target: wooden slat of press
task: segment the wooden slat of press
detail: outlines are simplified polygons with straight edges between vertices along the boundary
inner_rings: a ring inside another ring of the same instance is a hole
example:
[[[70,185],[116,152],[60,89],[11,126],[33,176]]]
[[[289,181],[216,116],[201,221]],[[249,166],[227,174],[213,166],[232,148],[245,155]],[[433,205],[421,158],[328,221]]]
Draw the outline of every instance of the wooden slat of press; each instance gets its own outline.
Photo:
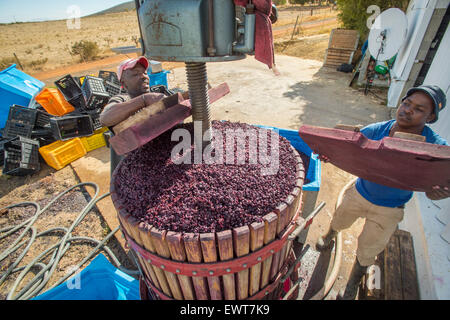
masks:
[[[181,261],[186,261],[186,255],[184,247],[181,233],[169,231],[166,236],[166,239],[172,260]],[[183,291],[184,300],[194,300],[195,296],[193,287],[192,280],[189,276],[183,275],[177,275],[181,287],[182,293]]]
[[[248,226],[242,226],[244,227],[234,228],[233,231],[233,240],[235,255],[239,257],[243,256],[249,253],[250,232]],[[237,286],[237,299],[240,300],[246,299],[248,297],[249,281],[249,268],[241,271],[236,274]]]
[[[202,263],[202,251],[199,238],[199,234],[191,233],[185,233],[183,236],[185,250],[188,261],[192,263]],[[205,277],[192,276],[193,284],[197,300],[209,300],[208,285]]]
[[[399,242],[397,237],[391,237],[391,239],[388,243],[385,249],[384,273],[385,283],[385,300],[403,300],[402,286],[401,271],[400,250]]]
[[[156,276],[160,285],[161,289],[167,296],[171,297],[173,296],[169,285],[166,277],[162,269],[159,268],[151,264],[151,268]],[[145,248],[152,253],[157,254],[155,246],[152,241],[150,232],[153,227],[150,225],[146,224],[141,230],[140,228],[141,238],[142,240]]]
[[[203,258],[204,262],[217,262],[217,254],[215,237],[215,233],[200,233],[200,242],[202,250]],[[216,276],[209,276],[207,278],[211,300],[222,300],[222,294],[220,282],[220,277]]]
[[[163,230],[159,230],[154,227],[150,230],[151,240],[155,247],[157,254],[165,258],[170,258],[170,252],[167,245],[166,240],[166,235],[167,231]],[[183,300],[183,295],[176,275],[170,272],[163,270],[172,293],[173,297],[178,300]],[[162,269],[165,267],[161,266],[159,267]]]
[[[167,292],[171,296],[170,288],[169,288],[166,280],[161,270],[161,279],[163,286],[161,286],[157,273],[155,270],[156,267],[145,261],[145,266],[150,275],[150,279],[154,285],[165,293]],[[151,242],[150,236],[148,232],[149,229],[147,224],[143,223],[140,223],[138,228],[141,240],[142,240],[142,245],[148,252],[154,253],[155,251],[153,244]]]
[[[217,238],[219,255],[221,261],[225,261],[228,260],[233,259],[233,245],[232,230],[225,230],[216,234]],[[227,274],[222,276],[223,285],[224,289],[224,300],[235,300],[236,298],[235,278],[234,274]]]
[[[129,215],[126,220],[127,220],[128,233],[131,237],[138,245],[143,246],[143,243],[139,230],[140,221],[131,215]],[[150,265],[139,255],[141,254],[136,254],[140,264],[141,265],[146,277],[152,279],[152,275],[149,269],[152,269]]]
[[[277,222],[278,218],[274,212],[271,212],[263,217],[264,223],[264,245],[268,244],[274,240],[276,235]],[[262,267],[261,284],[261,288],[264,288],[269,282],[270,272],[273,259],[273,255],[271,255],[263,261]]]
[[[263,246],[264,242],[264,226],[265,226],[264,222],[256,222],[251,224],[249,228],[250,230],[250,250],[253,252],[257,250]],[[261,265],[263,264],[259,263],[250,268],[250,280],[249,295],[252,296],[258,292],[260,288],[261,272]]]
[[[275,208],[275,212],[278,216],[277,235],[280,235],[285,228],[288,222],[289,208],[285,203],[281,203],[280,205]],[[275,255],[274,261],[277,261],[278,265],[272,264],[270,278],[273,279],[283,264],[285,259],[287,247],[285,243],[280,251],[276,252]]]
[[[399,240],[401,261],[401,271],[403,299],[406,300],[416,300],[420,299],[418,284],[416,267],[415,260],[413,243],[412,238],[410,233],[402,230],[397,230],[395,234],[396,234]]]

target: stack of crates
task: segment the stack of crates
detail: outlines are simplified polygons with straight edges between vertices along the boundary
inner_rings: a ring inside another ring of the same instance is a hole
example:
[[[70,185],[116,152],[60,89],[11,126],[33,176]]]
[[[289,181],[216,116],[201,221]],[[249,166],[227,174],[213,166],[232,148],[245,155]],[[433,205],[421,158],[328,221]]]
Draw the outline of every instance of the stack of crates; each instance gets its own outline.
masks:
[[[8,140],[6,139],[0,138],[0,166],[2,166],[4,162],[4,145]]]
[[[112,71],[108,71],[101,70],[99,73],[98,77],[103,79],[105,88],[108,93],[111,97],[122,93],[126,93],[126,90],[121,86],[120,82],[116,73]]]
[[[18,136],[13,139],[5,141],[3,146],[4,150],[4,155],[3,174],[10,175],[21,176],[35,173],[40,170],[39,155],[39,142],[35,140],[25,138],[25,137]]]

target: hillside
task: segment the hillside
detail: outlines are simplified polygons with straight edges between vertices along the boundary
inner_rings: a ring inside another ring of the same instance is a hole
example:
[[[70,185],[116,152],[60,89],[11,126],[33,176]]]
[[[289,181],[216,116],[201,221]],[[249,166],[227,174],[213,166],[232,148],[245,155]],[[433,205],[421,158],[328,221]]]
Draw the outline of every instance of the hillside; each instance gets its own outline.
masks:
[[[130,11],[135,9],[135,2],[133,1],[129,1],[115,6],[108,9],[103,10],[93,14],[87,16],[85,17],[96,16],[106,14],[123,12]]]

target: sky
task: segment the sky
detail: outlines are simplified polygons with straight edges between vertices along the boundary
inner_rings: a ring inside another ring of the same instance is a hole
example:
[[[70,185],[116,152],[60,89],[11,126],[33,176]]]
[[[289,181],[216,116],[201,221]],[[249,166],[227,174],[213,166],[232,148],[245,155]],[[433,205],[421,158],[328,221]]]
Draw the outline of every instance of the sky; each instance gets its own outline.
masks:
[[[79,13],[81,17],[87,15],[110,8],[114,6],[129,1],[127,0],[13,0],[0,0],[0,23],[22,22],[37,21],[76,18],[73,16]]]

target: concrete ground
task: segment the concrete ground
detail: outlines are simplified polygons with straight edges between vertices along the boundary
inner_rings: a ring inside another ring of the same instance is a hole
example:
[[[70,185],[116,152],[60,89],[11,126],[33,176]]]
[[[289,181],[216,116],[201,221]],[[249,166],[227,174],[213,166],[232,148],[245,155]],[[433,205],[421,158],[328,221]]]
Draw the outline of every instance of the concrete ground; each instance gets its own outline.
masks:
[[[368,96],[348,86],[351,75],[322,67],[322,61],[306,60],[288,56],[276,56],[275,59],[280,75],[277,76],[263,64],[250,57],[239,61],[207,64],[208,80],[213,87],[225,82],[230,86],[230,93],[211,105],[211,119],[236,121],[292,129],[297,129],[303,124],[329,127],[333,127],[337,124],[366,125],[371,123],[390,119],[390,110],[374,97]],[[316,204],[325,201],[326,205],[316,217],[308,230],[306,242],[313,249],[318,236],[327,231],[334,211],[334,206],[340,190],[353,176],[329,164],[322,164],[321,184]],[[109,150],[105,147],[89,153],[84,157],[71,164],[82,181],[92,181],[100,184],[101,194],[109,190]],[[343,248],[342,265],[336,282],[327,299],[334,299],[336,294],[345,284],[355,257],[356,239],[362,227],[362,221],[358,221],[352,228],[343,232]],[[309,283],[305,288],[302,296],[306,299],[312,296],[322,285],[328,269],[332,266],[333,252],[320,256],[313,254],[315,261],[312,265],[316,269],[305,270]],[[177,68],[168,76],[170,88],[188,89],[184,68]],[[112,230],[116,225],[114,207],[106,199],[104,204],[99,203],[99,208]]]

